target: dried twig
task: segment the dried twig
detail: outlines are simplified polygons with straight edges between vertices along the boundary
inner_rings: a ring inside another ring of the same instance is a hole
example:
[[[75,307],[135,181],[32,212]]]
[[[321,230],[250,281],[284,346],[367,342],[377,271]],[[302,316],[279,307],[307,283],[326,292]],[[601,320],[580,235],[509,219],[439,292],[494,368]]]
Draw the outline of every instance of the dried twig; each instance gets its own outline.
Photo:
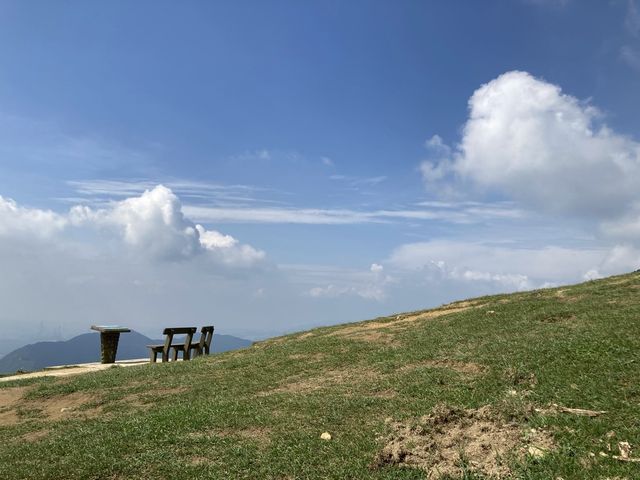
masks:
[[[556,404],[551,404],[549,408],[538,408],[534,409],[536,412],[544,414],[555,413],[566,413],[583,416],[594,417],[608,413],[605,411],[599,411],[577,408],[572,408],[568,407],[560,406]]]

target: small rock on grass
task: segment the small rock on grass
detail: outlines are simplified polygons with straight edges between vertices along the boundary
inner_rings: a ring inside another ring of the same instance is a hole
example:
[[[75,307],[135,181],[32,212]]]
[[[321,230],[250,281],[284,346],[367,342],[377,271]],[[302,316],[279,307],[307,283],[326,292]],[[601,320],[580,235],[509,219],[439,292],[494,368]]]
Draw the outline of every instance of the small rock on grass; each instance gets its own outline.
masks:
[[[327,432],[323,432],[320,437],[323,440],[328,441],[332,439],[332,438],[331,434]]]
[[[532,445],[528,447],[528,452],[531,457],[536,458],[541,458],[545,456],[545,451],[542,449]]]

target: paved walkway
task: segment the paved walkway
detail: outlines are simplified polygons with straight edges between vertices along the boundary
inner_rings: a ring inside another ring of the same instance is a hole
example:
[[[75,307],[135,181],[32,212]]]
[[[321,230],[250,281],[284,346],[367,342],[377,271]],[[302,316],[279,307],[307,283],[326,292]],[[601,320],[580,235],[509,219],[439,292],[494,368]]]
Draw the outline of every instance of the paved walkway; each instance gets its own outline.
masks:
[[[122,367],[138,366],[150,363],[148,358],[138,359],[116,361],[115,364],[103,364],[98,362],[81,364],[56,366],[48,367],[41,371],[0,377],[0,382],[4,382],[18,380],[51,376],[54,377],[63,377],[99,371],[110,368],[115,365]]]

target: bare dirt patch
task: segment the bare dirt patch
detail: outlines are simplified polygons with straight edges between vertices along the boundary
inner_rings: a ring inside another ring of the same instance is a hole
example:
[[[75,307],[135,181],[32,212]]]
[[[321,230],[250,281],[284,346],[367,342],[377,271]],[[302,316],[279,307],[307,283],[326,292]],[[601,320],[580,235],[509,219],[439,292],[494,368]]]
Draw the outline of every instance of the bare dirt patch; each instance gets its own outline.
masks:
[[[100,406],[86,408],[85,406],[95,403],[96,398],[90,394],[78,392],[67,395],[38,399],[23,399],[28,389],[27,387],[0,389],[0,425],[14,425],[30,419],[53,421],[74,417],[92,418],[98,415],[101,410]]]
[[[371,369],[354,369],[340,369],[323,371],[322,375],[309,377],[305,377],[298,375],[288,378],[276,388],[258,393],[257,396],[266,396],[278,393],[306,393],[315,391],[340,385],[355,385],[374,380],[379,374]]]
[[[376,338],[366,334],[376,330],[385,329],[406,325],[418,321],[435,318],[446,315],[461,312],[472,308],[476,308],[482,305],[470,301],[468,302],[459,302],[455,304],[446,305],[438,309],[423,312],[414,314],[407,314],[397,315],[394,320],[386,321],[371,321],[343,328],[328,334],[328,336],[340,336],[353,338],[368,341],[376,341]],[[394,337],[387,333],[382,332],[377,339],[387,339],[392,342]]]
[[[95,396],[84,392],[76,392],[69,395],[52,397],[36,401],[28,402],[36,408],[40,408],[48,420],[54,421],[74,417],[93,418],[100,414],[101,406],[87,408],[83,408],[85,405],[95,403],[97,399]]]
[[[27,387],[15,387],[13,388],[8,388],[0,389],[0,425],[13,425],[19,422],[19,417],[17,413],[16,408],[20,403],[24,395],[28,389]]]
[[[512,457],[521,458],[527,455],[537,457],[543,456],[554,447],[552,439],[546,432],[532,429],[524,433],[520,425],[513,423],[506,423],[487,406],[479,409],[464,410],[441,406],[435,408],[432,413],[411,424],[396,422],[391,424],[392,434],[386,439],[386,444],[374,460],[374,466],[397,465],[418,468],[427,472],[427,479],[437,479],[447,476],[458,478],[464,474],[463,468],[494,478],[507,478],[511,473],[508,462]]]
[[[580,300],[585,296],[578,294],[570,294],[571,289],[560,289],[555,292],[555,296],[559,301],[567,303],[573,303]]]
[[[29,432],[17,438],[19,441],[30,442],[36,442],[45,438],[48,436],[49,432],[48,430],[39,430],[35,431]]]
[[[445,310],[448,309],[452,309],[477,307],[485,305],[478,300],[466,300],[454,302],[447,304],[440,308]]]

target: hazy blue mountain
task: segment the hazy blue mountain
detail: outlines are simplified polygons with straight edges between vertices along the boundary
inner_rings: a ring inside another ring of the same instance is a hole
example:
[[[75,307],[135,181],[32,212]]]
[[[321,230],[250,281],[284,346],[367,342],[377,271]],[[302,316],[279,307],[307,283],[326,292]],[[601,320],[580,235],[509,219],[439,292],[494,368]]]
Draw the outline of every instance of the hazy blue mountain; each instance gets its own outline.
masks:
[[[54,341],[40,342],[24,346],[9,353],[0,360],[0,373],[12,373],[20,370],[29,371],[38,370],[48,366],[69,364],[94,362],[100,360],[100,340],[98,332],[83,334],[65,341]],[[148,357],[147,344],[161,344],[164,340],[153,340],[137,332],[133,332],[121,334],[117,354],[117,360]],[[251,341],[229,335],[214,334],[212,345],[212,352],[221,352],[251,346]],[[199,339],[199,333],[194,337]]]
[[[16,345],[19,345],[25,342],[21,342],[17,339],[9,338],[0,338],[0,358],[7,354],[16,348]]]

